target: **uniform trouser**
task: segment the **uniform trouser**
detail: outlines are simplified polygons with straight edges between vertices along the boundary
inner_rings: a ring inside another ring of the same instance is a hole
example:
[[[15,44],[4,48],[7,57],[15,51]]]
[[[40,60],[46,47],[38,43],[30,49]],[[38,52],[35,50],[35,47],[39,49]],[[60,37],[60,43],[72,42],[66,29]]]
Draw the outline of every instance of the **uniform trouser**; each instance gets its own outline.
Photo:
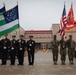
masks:
[[[34,51],[28,51],[28,60],[29,64],[34,64]]]
[[[11,64],[15,64],[15,59],[16,51],[15,50],[11,50],[10,53],[10,60]]]
[[[66,49],[64,49],[62,50],[61,48],[60,53],[61,57],[61,61],[65,61],[66,59]]]
[[[2,51],[2,64],[6,64],[8,53],[8,51],[6,49]]]
[[[24,60],[24,51],[22,50],[20,51],[19,49],[18,54],[18,60],[19,64],[23,64]]]
[[[0,58],[2,58],[2,50],[1,52],[2,48],[0,46]]]
[[[2,52],[0,50],[0,58],[2,58]]]
[[[74,49],[68,49],[68,56],[69,60],[73,61],[74,57],[74,51],[75,53]]]
[[[52,51],[53,57],[53,61],[58,61],[58,49],[53,49]]]

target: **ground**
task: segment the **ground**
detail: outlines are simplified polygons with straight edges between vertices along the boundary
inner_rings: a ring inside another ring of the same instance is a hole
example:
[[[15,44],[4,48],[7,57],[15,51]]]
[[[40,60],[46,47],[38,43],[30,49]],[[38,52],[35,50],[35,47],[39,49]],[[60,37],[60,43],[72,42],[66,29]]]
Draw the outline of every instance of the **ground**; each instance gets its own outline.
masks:
[[[74,63],[75,63],[74,65],[69,65],[68,56],[66,60],[66,65],[61,65],[60,56],[59,54],[58,65],[53,65],[52,56],[52,55],[51,51],[45,52],[41,50],[37,52],[35,54],[35,62],[33,66],[29,66],[28,63],[28,59],[26,56],[24,60],[25,60],[24,62],[24,66],[18,66],[17,63],[18,65],[18,61],[16,58],[16,64],[14,66],[10,66],[10,62],[8,59],[7,64],[8,65],[0,65],[0,75],[76,75],[76,65],[76,59],[74,59]],[[1,64],[1,60],[0,62]]]

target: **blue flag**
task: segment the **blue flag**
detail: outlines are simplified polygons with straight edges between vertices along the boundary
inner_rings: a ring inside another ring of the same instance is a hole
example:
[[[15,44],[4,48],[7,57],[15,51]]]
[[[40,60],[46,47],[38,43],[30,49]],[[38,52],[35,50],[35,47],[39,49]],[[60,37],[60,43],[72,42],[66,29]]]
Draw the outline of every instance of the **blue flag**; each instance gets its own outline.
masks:
[[[19,25],[19,21],[18,10],[18,5],[13,8],[0,14],[0,18],[1,16],[0,21],[0,36],[2,36],[11,32],[20,27]]]
[[[66,16],[66,12],[65,5],[64,3],[64,9],[63,10],[62,17]]]
[[[0,9],[0,13],[4,12],[5,10],[5,6]]]
[[[12,9],[8,11],[3,13],[6,23],[12,22],[13,21],[17,19],[19,19],[18,12],[18,6],[17,6]]]

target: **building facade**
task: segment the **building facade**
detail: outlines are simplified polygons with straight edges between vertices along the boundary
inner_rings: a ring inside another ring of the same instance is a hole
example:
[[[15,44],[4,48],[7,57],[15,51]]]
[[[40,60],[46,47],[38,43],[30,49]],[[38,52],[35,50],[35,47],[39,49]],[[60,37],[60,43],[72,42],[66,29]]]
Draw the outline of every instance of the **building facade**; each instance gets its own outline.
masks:
[[[36,48],[43,49],[50,48],[50,45],[49,45],[52,39],[52,30],[33,30],[29,31],[25,31],[25,40],[27,41],[28,40],[30,35],[32,35],[34,40],[36,41]]]
[[[9,33],[8,34],[8,38],[11,39],[12,37],[12,35],[16,35],[16,39],[19,39],[20,37],[20,35],[24,35],[25,34],[25,30],[21,27]],[[4,38],[4,36],[0,36],[2,37],[0,39]]]

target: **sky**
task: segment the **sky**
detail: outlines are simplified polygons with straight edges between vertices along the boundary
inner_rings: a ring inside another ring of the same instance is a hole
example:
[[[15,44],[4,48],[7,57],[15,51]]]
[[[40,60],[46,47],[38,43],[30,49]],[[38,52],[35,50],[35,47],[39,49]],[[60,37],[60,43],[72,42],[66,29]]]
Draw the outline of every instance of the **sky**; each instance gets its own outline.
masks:
[[[19,13],[19,23],[22,28],[26,30],[48,30],[52,29],[52,24],[59,24],[60,22],[60,18],[61,18],[64,6],[64,2],[65,2],[66,10],[67,15],[71,6],[71,3],[73,3],[74,18],[76,19],[76,0],[0,0],[0,8],[3,7],[3,3],[5,3],[6,9],[7,10],[11,9],[17,5],[17,1],[18,1]]]

